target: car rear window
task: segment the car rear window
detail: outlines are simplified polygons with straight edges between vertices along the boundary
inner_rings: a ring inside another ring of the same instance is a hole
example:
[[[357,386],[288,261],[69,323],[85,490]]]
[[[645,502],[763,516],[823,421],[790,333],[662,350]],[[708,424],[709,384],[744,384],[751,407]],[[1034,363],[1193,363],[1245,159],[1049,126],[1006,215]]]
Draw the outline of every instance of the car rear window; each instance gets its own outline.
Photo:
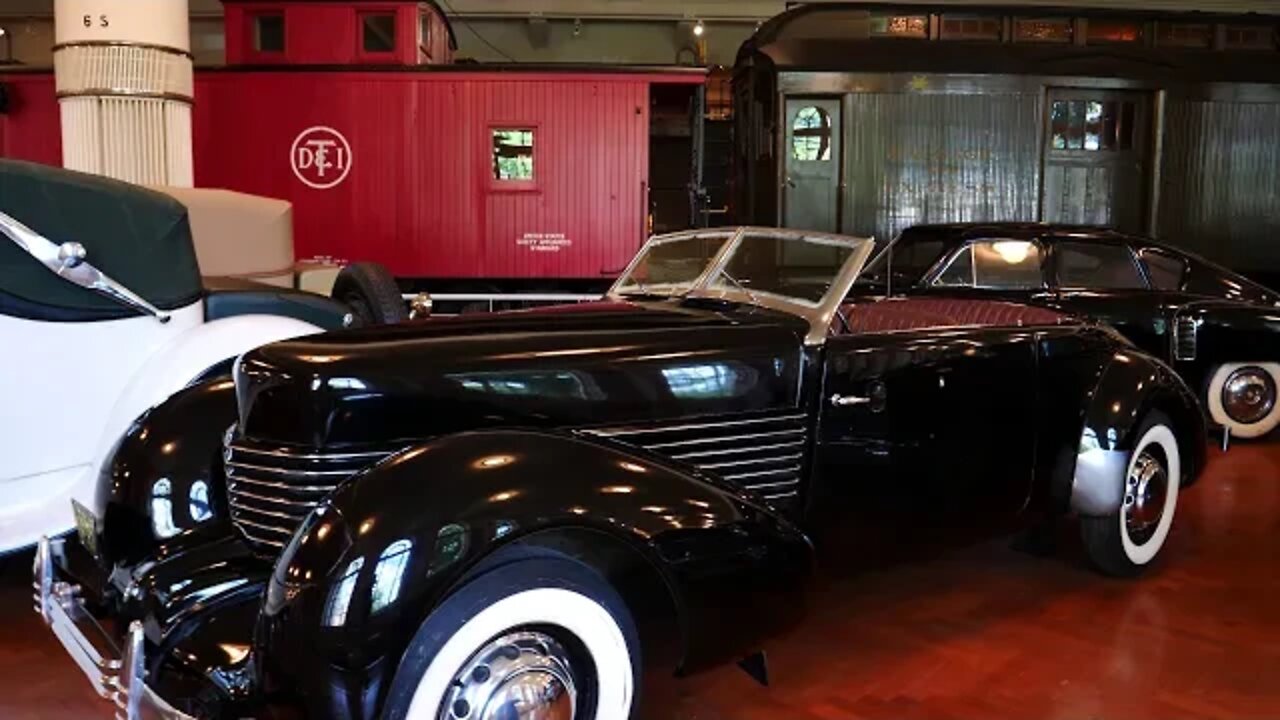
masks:
[[[1058,286],[1064,288],[1095,289],[1144,289],[1146,285],[1128,247],[1122,245],[1061,241],[1055,245]]]

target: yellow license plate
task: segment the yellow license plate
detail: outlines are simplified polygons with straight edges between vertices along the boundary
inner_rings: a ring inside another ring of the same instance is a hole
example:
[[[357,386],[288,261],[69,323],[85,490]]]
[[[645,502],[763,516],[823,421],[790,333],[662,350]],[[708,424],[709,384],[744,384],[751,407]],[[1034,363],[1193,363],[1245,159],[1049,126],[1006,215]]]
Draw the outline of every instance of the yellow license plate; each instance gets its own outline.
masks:
[[[73,499],[72,502],[78,536],[83,546],[94,556],[98,555],[96,543],[97,531],[97,518],[92,512]]]

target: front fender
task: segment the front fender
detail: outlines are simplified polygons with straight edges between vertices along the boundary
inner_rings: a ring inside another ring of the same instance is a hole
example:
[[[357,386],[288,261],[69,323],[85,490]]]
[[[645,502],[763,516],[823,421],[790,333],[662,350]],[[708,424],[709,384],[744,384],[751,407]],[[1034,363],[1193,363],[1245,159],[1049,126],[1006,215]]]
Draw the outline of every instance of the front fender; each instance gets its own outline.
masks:
[[[230,534],[221,456],[222,436],[237,416],[234,383],[226,377],[183,388],[133,422],[104,462],[95,493],[94,511],[99,520],[97,539],[99,565],[109,571],[117,566],[127,566],[156,555],[166,546],[180,542],[199,542],[213,535]]]
[[[1170,420],[1180,449],[1185,453],[1182,487],[1191,486],[1204,466],[1206,441],[1204,417],[1195,395],[1171,368],[1151,356],[1123,348],[1115,352],[1087,400],[1083,413],[1084,422],[1076,455],[1069,496],[1071,509],[1084,515],[1104,516],[1118,509],[1123,498],[1123,479],[1130,453],[1136,444],[1141,423],[1151,411],[1160,411]]]
[[[497,551],[524,543],[547,544],[547,537],[574,538],[555,547],[592,565],[597,549],[620,544],[643,561],[618,574],[615,568],[595,566],[617,588],[633,575],[656,572],[658,590],[679,614],[683,663],[696,663],[703,651],[723,640],[754,641],[753,630],[767,631],[774,619],[784,623],[800,605],[795,595],[812,570],[812,550],[802,533],[762,504],[717,481],[621,445],[559,433],[524,431],[485,431],[445,437],[409,448],[343,486],[304,523],[276,565],[261,618],[256,652],[265,666],[270,689],[291,688],[307,699],[312,713],[348,717],[373,716],[414,630],[448,593]],[[358,707],[326,705],[337,696],[362,699]],[[632,609],[655,599],[627,597]]]

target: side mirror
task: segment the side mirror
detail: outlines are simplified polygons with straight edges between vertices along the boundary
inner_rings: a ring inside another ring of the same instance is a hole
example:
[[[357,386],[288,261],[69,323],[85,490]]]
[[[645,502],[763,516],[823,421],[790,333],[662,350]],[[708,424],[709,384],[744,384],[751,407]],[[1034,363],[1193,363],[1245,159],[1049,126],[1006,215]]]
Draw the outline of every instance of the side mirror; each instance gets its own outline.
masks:
[[[425,292],[420,292],[411,299],[409,318],[412,320],[428,318],[431,314],[433,309],[433,300],[430,294]]]

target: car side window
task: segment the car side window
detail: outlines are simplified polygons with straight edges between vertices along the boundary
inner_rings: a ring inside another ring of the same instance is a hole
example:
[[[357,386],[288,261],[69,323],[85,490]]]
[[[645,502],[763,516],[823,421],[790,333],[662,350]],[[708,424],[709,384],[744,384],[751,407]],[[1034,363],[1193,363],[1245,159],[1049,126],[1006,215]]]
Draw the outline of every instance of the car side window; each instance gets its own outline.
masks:
[[[1055,244],[1055,250],[1058,285],[1062,288],[1101,289],[1143,289],[1147,287],[1128,247],[1114,244],[1062,241]]]
[[[954,255],[932,284],[939,287],[968,287],[1003,290],[1039,289],[1044,286],[1041,268],[1044,250],[1034,241],[1010,239],[984,239],[969,243]]]
[[[1186,263],[1182,259],[1157,249],[1151,248],[1144,248],[1139,251],[1139,256],[1146,268],[1148,277],[1152,285],[1156,289],[1164,291],[1176,291],[1182,288],[1187,270]]]

